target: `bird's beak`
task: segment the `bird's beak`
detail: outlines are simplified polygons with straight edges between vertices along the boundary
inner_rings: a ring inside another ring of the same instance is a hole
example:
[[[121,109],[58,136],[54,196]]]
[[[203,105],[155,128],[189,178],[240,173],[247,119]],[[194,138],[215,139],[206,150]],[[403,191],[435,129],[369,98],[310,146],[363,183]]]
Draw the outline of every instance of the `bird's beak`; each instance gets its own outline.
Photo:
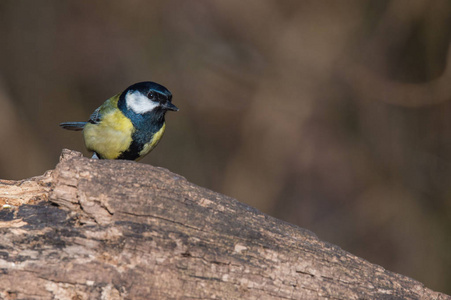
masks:
[[[178,111],[179,110],[175,105],[168,101],[168,102],[165,103],[161,105],[162,108],[168,110],[174,111]]]

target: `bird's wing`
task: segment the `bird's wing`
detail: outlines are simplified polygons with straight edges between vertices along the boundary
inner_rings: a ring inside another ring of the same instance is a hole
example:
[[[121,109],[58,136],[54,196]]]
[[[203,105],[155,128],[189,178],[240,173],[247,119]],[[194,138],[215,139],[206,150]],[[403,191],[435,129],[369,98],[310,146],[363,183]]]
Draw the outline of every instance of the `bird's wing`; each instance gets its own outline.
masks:
[[[119,94],[112,97],[107,100],[91,114],[90,118],[88,122],[94,124],[99,124],[104,116],[105,116],[113,112],[118,109],[117,104],[120,94]]]
[[[100,111],[101,107],[98,107],[91,115],[89,121],[87,121],[93,124],[97,124],[99,123],[101,119],[101,115]]]

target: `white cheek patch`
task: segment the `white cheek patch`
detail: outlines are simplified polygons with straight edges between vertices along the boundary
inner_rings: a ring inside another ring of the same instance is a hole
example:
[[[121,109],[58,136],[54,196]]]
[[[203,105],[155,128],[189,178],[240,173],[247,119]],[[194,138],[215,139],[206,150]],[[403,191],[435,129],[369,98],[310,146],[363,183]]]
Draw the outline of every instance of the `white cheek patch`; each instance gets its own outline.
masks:
[[[125,100],[127,108],[132,110],[133,111],[138,114],[142,114],[147,113],[159,106],[159,103],[151,101],[151,100],[141,93],[137,91],[133,92],[128,92],[125,97]]]

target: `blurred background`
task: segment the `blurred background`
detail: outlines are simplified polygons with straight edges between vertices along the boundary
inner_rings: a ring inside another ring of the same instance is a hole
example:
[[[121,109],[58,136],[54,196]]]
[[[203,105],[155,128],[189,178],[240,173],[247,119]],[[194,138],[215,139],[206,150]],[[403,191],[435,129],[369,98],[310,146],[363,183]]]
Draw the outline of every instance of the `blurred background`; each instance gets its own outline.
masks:
[[[345,0],[301,1],[297,0],[205,1],[164,0],[156,1],[34,1],[2,0],[0,7],[0,179],[21,179],[37,175],[54,168],[63,147],[85,152],[81,133],[63,131],[57,124],[64,121],[85,121],[103,101],[138,81],[156,81],[171,89],[180,112],[167,114],[166,134],[157,148],[141,162],[168,168],[197,184],[233,197],[268,214],[311,230],[321,238],[385,268],[420,280],[430,288],[451,294],[451,72],[450,61],[451,2],[447,0]]]

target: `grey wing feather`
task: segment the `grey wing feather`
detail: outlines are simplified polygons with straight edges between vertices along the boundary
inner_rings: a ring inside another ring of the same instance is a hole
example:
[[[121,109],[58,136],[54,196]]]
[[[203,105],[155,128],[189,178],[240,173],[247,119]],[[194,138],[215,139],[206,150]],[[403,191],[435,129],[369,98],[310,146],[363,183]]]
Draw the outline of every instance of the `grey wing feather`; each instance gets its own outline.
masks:
[[[96,124],[100,123],[102,116],[100,112],[101,107],[99,107],[92,113],[88,122],[64,122],[59,125],[65,129],[79,131],[83,130],[86,124],[89,123]]]
[[[89,121],[87,121],[93,124],[97,124],[101,121],[101,117],[100,110],[101,107],[98,107],[91,115]]]
[[[61,127],[68,130],[79,131],[83,130],[83,129],[87,122],[65,122],[60,124]]]

